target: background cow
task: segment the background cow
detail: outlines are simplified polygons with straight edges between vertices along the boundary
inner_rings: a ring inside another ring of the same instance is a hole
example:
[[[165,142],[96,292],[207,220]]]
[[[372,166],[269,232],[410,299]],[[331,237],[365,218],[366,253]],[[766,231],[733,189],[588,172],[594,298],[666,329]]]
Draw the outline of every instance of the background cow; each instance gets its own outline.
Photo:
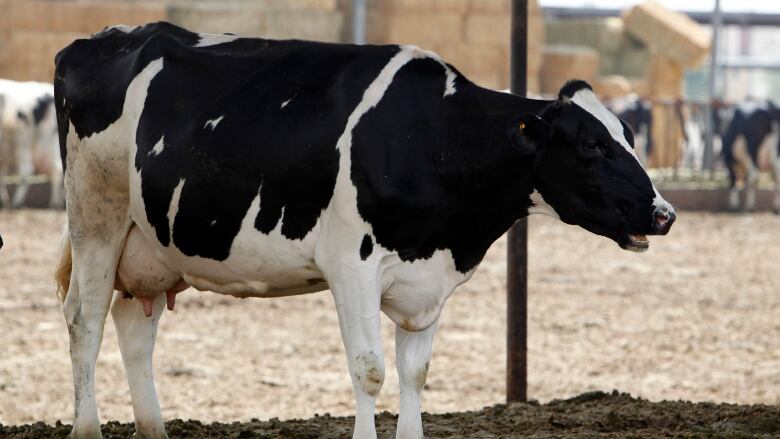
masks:
[[[48,177],[50,185],[50,207],[61,207],[63,203],[62,188],[63,174],[59,151],[52,85],[38,82],[20,82],[0,79],[0,98],[3,104],[0,114],[0,187],[0,203],[6,207],[19,207],[24,203],[30,182],[30,177],[34,174],[42,174]],[[19,181],[12,200],[10,199],[6,177],[11,174],[18,174]]]
[[[611,99],[608,104],[611,110],[633,130],[635,145],[635,150],[642,164],[646,166],[649,155],[652,151],[652,115],[650,102],[640,99],[637,95],[632,95],[617,99]]]
[[[666,234],[675,220],[674,210],[656,190],[634,153],[632,131],[598,101],[590,86],[581,80],[567,83],[554,101],[527,99],[478,87],[434,54],[409,46],[360,46],[297,41],[279,41],[193,33],[163,22],[136,28],[118,26],[72,44],[57,54],[55,92],[65,176],[68,223],[58,275],[69,332],[75,391],[74,437],[100,437],[93,373],[114,288],[121,290],[111,308],[129,384],[139,437],[166,437],[152,377],[152,351],[162,308],[174,308],[176,293],[187,286],[240,297],[272,297],[332,290],[357,402],[354,438],[375,438],[374,405],[385,376],[380,334],[380,310],[396,323],[397,366],[401,390],[398,438],[422,438],[421,397],[440,311],[455,287],[470,279],[490,245],[515,222],[531,213],[544,213],[611,239],[626,250],[646,251],[648,234]]]
[[[780,153],[780,109],[770,101],[749,100],[736,106],[732,117],[723,134],[722,155],[729,174],[730,191],[729,198],[729,207],[733,210],[740,210],[739,186],[741,182],[745,195],[744,209],[750,211],[755,210],[756,191],[760,170],[771,170],[775,184],[774,212],[780,213]]]

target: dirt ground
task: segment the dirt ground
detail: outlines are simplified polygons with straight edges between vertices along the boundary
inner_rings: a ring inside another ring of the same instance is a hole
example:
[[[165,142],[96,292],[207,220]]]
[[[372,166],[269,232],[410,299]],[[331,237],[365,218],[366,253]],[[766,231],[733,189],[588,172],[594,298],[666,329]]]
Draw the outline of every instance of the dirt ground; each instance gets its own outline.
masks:
[[[651,250],[643,255],[624,252],[610,241],[541,216],[530,220],[529,397],[545,402],[591,391],[617,389],[652,401],[671,400],[713,401],[746,404],[780,404],[780,295],[778,289],[780,218],[769,214],[723,215],[682,212],[669,237],[651,238]],[[180,296],[175,310],[162,318],[155,356],[158,391],[165,419],[197,419],[205,424],[173,422],[168,429],[175,435],[193,437],[215,434],[207,423],[313,417],[317,412],[340,416],[353,414],[353,399],[332,299],[328,292],[290,298],[242,300],[189,290]],[[7,244],[0,252],[0,424],[71,422],[72,390],[66,328],[53,291],[52,272],[64,216],[61,212],[30,211],[0,212],[0,231]],[[450,413],[427,417],[429,437],[513,437],[505,431],[535,431],[538,437],[554,437],[567,432],[610,436],[620,429],[655,438],[662,432],[709,432],[735,438],[742,427],[749,434],[780,434],[778,408],[678,403],[654,405],[619,395],[547,404],[498,407],[456,416],[465,423],[453,427]],[[505,243],[497,241],[475,276],[452,296],[443,313],[424,396],[424,410],[433,413],[460,412],[496,405],[504,400],[505,336]],[[132,414],[112,322],[108,323],[98,366],[97,399],[103,421],[130,421]],[[338,437],[311,433],[319,428],[335,432],[351,424],[348,419],[322,416],[304,423],[281,424],[277,421],[230,425],[233,437]],[[382,324],[388,372],[377,409],[397,413],[398,394],[393,351],[393,328],[389,319]],[[49,429],[0,432],[0,436],[32,437],[61,435],[65,427]],[[382,415],[379,428],[390,438],[392,415]],[[466,433],[446,428],[466,428],[477,418],[485,420]],[[122,438],[130,428],[112,424]]]
[[[617,393],[590,392],[564,401],[557,400],[544,405],[528,404],[497,405],[478,411],[429,415],[423,415],[424,431],[427,438],[549,438],[572,437],[603,438],[720,438],[725,439],[777,437],[780,432],[780,409],[772,406],[742,406],[723,404],[679,402],[653,403]],[[280,421],[276,419],[265,421],[253,419],[248,422],[230,424],[175,420],[166,423],[166,428],[171,438],[261,438],[318,439],[350,437],[353,417],[333,417],[326,414],[305,420]],[[18,427],[0,427],[0,437],[19,439],[66,438],[70,425],[59,424],[52,426],[39,423]],[[397,417],[387,411],[377,415],[377,431],[380,439],[393,439]],[[135,427],[129,423],[110,422],[102,427],[105,439],[131,437]]]

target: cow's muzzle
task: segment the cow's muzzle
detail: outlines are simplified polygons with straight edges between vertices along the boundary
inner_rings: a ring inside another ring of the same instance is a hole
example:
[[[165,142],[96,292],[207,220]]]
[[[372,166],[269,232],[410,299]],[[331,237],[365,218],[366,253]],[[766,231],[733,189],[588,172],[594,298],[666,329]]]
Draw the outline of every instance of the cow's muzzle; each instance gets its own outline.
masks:
[[[676,219],[675,211],[669,206],[662,206],[654,210],[652,224],[653,234],[658,235],[665,235],[668,233]]]

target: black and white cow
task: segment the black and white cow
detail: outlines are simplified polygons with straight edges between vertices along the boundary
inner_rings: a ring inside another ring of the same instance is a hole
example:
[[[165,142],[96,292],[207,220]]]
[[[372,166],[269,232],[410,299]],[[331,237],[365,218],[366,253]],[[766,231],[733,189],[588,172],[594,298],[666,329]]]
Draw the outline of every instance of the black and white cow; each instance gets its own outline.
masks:
[[[63,200],[62,192],[63,174],[58,144],[57,127],[52,84],[37,82],[22,82],[0,79],[0,97],[3,103],[0,114],[0,201],[3,206],[19,207],[24,203],[31,179],[34,173],[47,175],[50,185],[50,195],[49,206],[54,207],[61,207]],[[6,176],[16,173],[20,178],[12,201],[8,192]]]
[[[635,150],[642,164],[646,165],[654,150],[653,127],[653,103],[647,100],[638,98],[635,94],[624,97],[610,100],[607,104],[612,111],[632,129],[635,137]],[[701,110],[697,107],[686,104],[679,100],[671,100],[660,104],[669,106],[677,119],[680,127],[683,140],[682,155],[678,166],[692,168],[700,168],[702,162],[704,149],[701,117]]]
[[[776,213],[780,213],[780,109],[771,102],[752,100],[741,103],[735,107],[732,118],[726,128],[722,138],[722,155],[729,174],[730,190],[728,207],[732,210],[740,210],[740,201],[738,183],[742,183],[745,196],[744,209],[750,211],[755,210],[756,188],[762,162],[765,162],[764,167],[769,167],[774,177],[775,187],[774,209]],[[767,160],[760,160],[763,155]]]
[[[69,328],[75,390],[74,438],[100,437],[95,395],[94,369],[113,289],[120,290],[111,307],[129,383],[138,434],[144,438],[166,436],[152,378],[152,354],[158,320],[166,303],[172,309],[176,293],[187,286],[240,297],[272,297],[332,290],[357,401],[354,438],[375,438],[374,412],[385,371],[380,335],[380,310],[397,324],[396,346],[401,392],[398,438],[422,438],[420,391],[424,385],[434,335],[442,306],[456,286],[470,278],[488,249],[514,222],[530,213],[545,213],[613,240],[624,249],[639,251],[649,248],[645,235],[666,234],[675,220],[674,209],[659,195],[634,154],[630,130],[597,100],[589,85],[579,80],[566,84],[555,101],[531,100],[478,87],[433,53],[408,46],[362,46],[299,41],[278,41],[193,33],[164,22],[136,28],[114,27],[69,45],[57,55],[55,89],[66,189],[68,225],[59,273],[64,314]]]
[[[652,134],[652,115],[650,102],[639,98],[635,95],[615,99],[611,99],[607,106],[623,121],[632,129],[635,143],[635,150],[642,164],[646,165],[648,158],[652,152],[653,143]]]

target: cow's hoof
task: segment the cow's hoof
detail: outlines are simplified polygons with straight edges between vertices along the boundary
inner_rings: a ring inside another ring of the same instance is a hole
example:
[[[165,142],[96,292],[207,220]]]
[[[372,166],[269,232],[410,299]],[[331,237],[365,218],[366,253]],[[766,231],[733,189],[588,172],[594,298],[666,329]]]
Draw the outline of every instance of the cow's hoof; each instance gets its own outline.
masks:
[[[98,427],[97,431],[92,430],[88,431],[78,431],[74,428],[68,436],[68,439],[102,439],[102,434],[100,429]]]

